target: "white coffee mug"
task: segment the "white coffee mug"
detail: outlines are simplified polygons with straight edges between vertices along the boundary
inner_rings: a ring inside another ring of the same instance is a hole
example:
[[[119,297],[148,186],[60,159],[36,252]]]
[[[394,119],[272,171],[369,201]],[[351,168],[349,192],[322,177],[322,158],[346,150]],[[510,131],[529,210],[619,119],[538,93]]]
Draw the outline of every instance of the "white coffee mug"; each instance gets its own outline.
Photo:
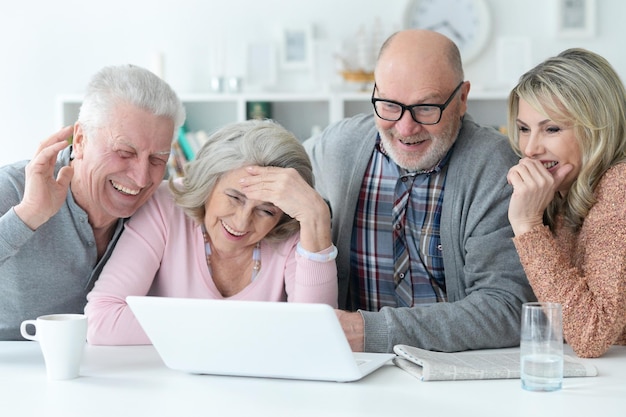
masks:
[[[79,314],[55,314],[42,316],[34,320],[26,320],[21,323],[20,330],[23,337],[27,339],[39,342],[45,361],[48,379],[55,380],[60,380],[76,378],[79,374],[80,366],[86,341],[87,325],[87,319],[85,315]],[[34,334],[28,331],[29,326],[34,327]]]

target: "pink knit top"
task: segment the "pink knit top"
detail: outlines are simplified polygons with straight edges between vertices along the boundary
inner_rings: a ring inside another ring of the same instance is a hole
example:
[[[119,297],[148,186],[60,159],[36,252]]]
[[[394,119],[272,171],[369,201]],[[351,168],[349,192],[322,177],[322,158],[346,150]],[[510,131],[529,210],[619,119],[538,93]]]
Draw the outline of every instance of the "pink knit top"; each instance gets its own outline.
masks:
[[[538,300],[562,303],[564,337],[579,357],[597,357],[605,353],[611,344],[626,345],[626,164],[619,164],[610,169],[602,178],[596,189],[597,202],[590,210],[579,232],[574,233],[558,225],[554,236],[546,226],[539,226],[513,239],[526,273]]]
[[[325,303],[337,308],[337,268],[334,260],[315,260],[301,255],[297,250],[299,239],[298,233],[283,241],[274,244],[263,239],[260,246],[261,268],[255,279],[240,292],[230,297],[224,297],[217,288],[207,266],[204,241],[201,227],[187,216],[174,202],[165,182],[157,190],[154,195],[128,222],[123,233],[93,290],[87,296],[88,301],[85,311],[88,317],[88,341],[92,344],[116,345],[149,344],[148,338],[126,303],[126,297],[130,295],[147,295],[171,297],[317,303]],[[320,256],[329,253],[332,248],[320,252]]]

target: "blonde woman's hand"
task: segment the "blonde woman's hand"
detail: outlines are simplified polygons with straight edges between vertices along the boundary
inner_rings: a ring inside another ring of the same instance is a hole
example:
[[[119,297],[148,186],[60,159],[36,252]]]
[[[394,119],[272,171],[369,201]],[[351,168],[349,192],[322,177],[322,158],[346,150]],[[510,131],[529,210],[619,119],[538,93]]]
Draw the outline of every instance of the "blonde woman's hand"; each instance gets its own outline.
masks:
[[[573,166],[566,164],[556,171],[554,175],[547,170],[539,160],[527,158],[522,158],[519,163],[510,169],[507,175],[507,182],[512,185],[513,189],[508,212],[508,216],[515,235],[518,236],[529,231],[535,226],[543,224],[543,214],[548,205],[554,198],[556,192],[567,174],[572,170]]]

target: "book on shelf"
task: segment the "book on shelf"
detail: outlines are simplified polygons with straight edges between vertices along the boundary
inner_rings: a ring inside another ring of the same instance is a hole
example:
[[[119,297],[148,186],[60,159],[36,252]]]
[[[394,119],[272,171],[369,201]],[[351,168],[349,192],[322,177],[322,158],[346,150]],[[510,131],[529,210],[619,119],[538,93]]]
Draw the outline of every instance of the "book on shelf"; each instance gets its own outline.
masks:
[[[208,139],[208,135],[204,131],[192,132],[188,131],[183,127],[181,127],[177,136],[176,140],[173,141],[169,161],[168,173],[170,177],[180,177],[184,175],[185,169],[185,165],[189,162],[193,160],[200,149]]]
[[[184,157],[186,161],[190,161],[194,159],[195,154],[193,149],[187,138],[187,131],[184,125],[179,128],[178,138],[177,136],[177,142],[181,149]]]
[[[184,176],[184,171],[186,162],[187,162],[178,141],[174,141],[172,144],[170,155],[168,162],[168,177],[175,178]]]
[[[187,143],[191,151],[191,160],[195,159],[195,157],[201,148],[208,139],[208,136],[205,131],[200,130],[196,132],[185,132],[185,138]]]
[[[467,351],[450,353],[430,351],[406,345],[396,345],[393,350],[398,356],[393,359],[394,364],[414,376],[424,381],[451,380],[507,379],[520,378],[520,355],[519,348]],[[563,369],[564,377],[584,377],[597,375],[596,367],[570,355],[564,355],[564,365]]]

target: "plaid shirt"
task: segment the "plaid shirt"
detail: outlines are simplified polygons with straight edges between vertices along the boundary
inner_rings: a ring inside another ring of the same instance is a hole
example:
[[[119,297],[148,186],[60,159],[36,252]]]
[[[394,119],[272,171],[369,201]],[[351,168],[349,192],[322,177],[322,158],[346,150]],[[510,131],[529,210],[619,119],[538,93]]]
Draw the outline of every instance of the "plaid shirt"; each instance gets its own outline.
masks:
[[[394,232],[392,226],[392,210],[394,203],[402,193],[409,192],[403,231],[409,253],[410,267],[404,278],[412,280],[413,304],[428,304],[440,301],[446,301],[444,271],[440,238],[440,217],[449,153],[432,171],[411,173],[396,165],[386,154],[378,137],[374,153],[364,177],[356,210],[351,243],[351,300],[353,309],[377,311],[384,306],[398,307],[407,306],[397,295],[394,279]]]

